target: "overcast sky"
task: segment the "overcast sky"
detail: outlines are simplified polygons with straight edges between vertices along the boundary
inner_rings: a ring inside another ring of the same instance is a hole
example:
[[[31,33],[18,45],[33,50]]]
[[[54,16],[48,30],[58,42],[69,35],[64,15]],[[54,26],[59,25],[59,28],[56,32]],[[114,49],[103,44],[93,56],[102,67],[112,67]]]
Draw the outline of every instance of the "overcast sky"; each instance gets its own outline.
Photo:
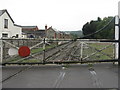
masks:
[[[84,24],[89,21],[92,20],[96,20],[98,16],[99,17],[102,17],[113,16],[117,15],[118,11],[118,1],[120,1],[120,0],[0,0],[0,10],[5,9],[7,9],[9,13],[15,22],[16,24],[25,26],[26,25],[32,25],[30,26],[37,25],[40,29],[44,29],[45,24],[47,24],[47,25],[57,29],[57,30],[64,31],[73,30],[73,31],[77,30],[81,30]]]

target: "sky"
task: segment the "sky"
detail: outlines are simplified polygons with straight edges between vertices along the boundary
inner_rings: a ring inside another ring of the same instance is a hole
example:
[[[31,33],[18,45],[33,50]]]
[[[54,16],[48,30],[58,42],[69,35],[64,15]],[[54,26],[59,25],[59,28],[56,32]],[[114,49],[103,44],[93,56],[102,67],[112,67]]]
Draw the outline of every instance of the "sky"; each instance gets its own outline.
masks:
[[[15,22],[16,24],[24,26],[38,26],[39,29],[44,29],[45,25],[47,24],[48,27],[52,26],[54,28],[60,31],[71,31],[82,30],[83,25],[87,22],[91,21],[92,20],[97,20],[97,17],[101,17],[102,18],[110,16],[114,16],[118,14],[118,3],[120,0],[0,0],[0,10],[5,9],[7,9],[12,18]]]

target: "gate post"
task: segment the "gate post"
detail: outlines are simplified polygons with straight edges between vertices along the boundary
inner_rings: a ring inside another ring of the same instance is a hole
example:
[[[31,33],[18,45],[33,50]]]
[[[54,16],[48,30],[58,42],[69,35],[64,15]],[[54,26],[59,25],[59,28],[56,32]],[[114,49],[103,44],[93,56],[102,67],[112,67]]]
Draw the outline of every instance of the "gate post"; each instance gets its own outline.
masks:
[[[3,50],[2,43],[2,39],[0,39],[0,64],[2,64],[2,62],[3,56],[2,58],[3,54]],[[1,84],[2,80],[2,65],[0,65],[0,90],[2,90],[2,82]]]
[[[81,51],[80,52],[81,54],[80,59],[82,63],[83,53],[83,42],[81,42]]]
[[[3,43],[1,38],[0,43],[0,62],[2,65],[3,57]]]
[[[115,16],[115,40],[119,40],[119,17],[117,16]],[[116,43],[115,46],[115,59],[119,59],[119,43]]]
[[[118,23],[119,27],[118,32],[118,41],[119,39],[118,46],[118,62],[120,67],[120,54],[119,56],[120,52],[120,2],[119,0],[118,7],[118,21],[119,19]]]
[[[43,44],[43,64],[45,64],[45,39],[44,37]]]

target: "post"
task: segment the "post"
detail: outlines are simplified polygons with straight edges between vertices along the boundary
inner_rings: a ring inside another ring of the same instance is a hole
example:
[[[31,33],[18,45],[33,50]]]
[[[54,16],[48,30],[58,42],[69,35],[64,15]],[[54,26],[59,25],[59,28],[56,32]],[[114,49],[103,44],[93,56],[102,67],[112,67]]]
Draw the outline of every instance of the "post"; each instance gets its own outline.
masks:
[[[43,64],[45,64],[45,39],[44,37],[43,46]]]
[[[119,61],[118,62],[120,67],[120,54],[119,56],[120,52],[120,2],[119,0],[118,7],[118,21],[119,19],[118,23],[119,21],[118,26],[119,24],[118,36],[119,43],[118,44],[118,59]]]
[[[119,40],[119,17],[117,16],[115,16],[115,40]],[[115,46],[115,59],[119,59],[119,43],[116,43]]]
[[[0,64],[2,64],[3,56],[3,50],[2,39],[0,39]],[[2,80],[2,65],[0,65],[0,90],[2,90],[2,82],[1,84]]]
[[[1,38],[0,43],[0,62],[2,65],[3,57],[3,43]]]
[[[0,90],[2,90],[2,82],[1,84],[2,80],[2,66],[1,63],[2,65],[3,55],[3,46],[2,39],[0,39]]]
[[[80,59],[82,62],[83,54],[83,42],[81,42],[81,49],[80,53],[81,53]]]

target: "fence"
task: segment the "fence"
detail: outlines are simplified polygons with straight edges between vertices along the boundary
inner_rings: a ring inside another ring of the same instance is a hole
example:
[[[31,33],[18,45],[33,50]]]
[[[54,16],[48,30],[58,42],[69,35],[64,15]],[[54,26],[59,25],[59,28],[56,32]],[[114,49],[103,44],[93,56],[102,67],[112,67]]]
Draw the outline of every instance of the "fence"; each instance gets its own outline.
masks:
[[[86,39],[68,40],[57,40],[33,39],[0,39],[0,46],[1,46],[0,50],[0,54],[1,64],[5,65],[6,64],[46,64],[53,63],[51,64],[72,63],[80,63],[97,62],[114,62],[119,61],[115,59],[115,42],[100,42],[105,40],[102,40]]]

